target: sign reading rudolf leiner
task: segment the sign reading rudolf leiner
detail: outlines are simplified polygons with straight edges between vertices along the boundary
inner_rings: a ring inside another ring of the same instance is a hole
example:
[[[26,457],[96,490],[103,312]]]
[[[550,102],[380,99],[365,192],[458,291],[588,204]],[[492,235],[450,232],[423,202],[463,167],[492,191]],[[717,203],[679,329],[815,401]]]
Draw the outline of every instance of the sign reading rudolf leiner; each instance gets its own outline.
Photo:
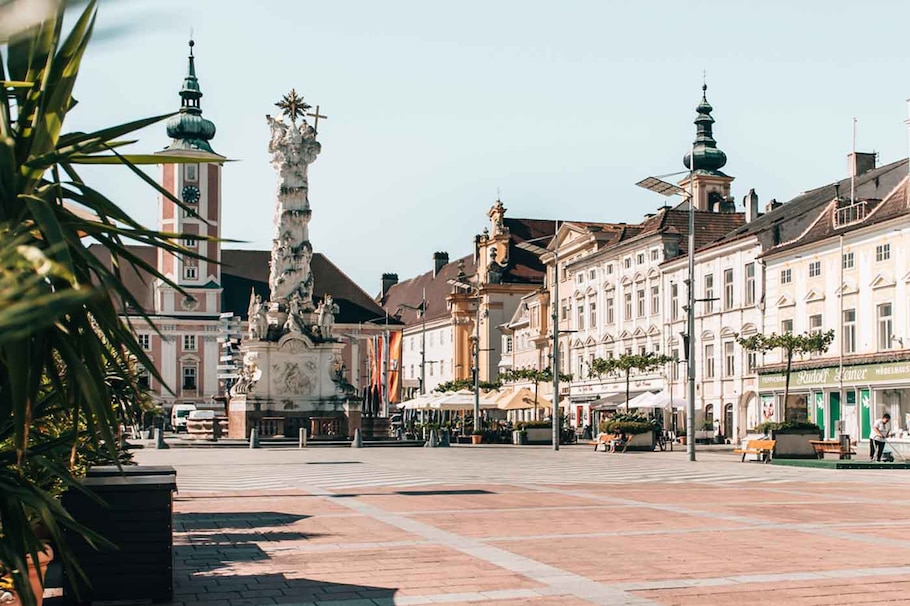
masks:
[[[842,371],[837,367],[831,367],[807,370],[795,371],[791,372],[790,389],[802,388],[807,388],[839,385],[842,381],[844,385],[864,385],[902,381],[910,381],[910,362],[892,362],[888,363],[844,367]],[[759,375],[759,390],[783,389],[785,385],[785,373]]]

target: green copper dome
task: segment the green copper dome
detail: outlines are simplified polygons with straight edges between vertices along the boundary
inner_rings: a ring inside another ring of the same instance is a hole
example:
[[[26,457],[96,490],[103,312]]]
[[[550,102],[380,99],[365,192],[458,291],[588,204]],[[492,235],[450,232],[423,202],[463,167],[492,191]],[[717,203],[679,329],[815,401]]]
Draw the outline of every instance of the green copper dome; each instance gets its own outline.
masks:
[[[695,161],[692,170],[720,174],[719,169],[725,165],[727,159],[725,153],[717,148],[716,142],[713,137],[712,126],[715,121],[711,115],[713,108],[707,100],[706,95],[707,85],[702,86],[703,97],[696,109],[697,116],[693,123],[697,126],[697,133],[694,145],[694,151]],[[690,168],[692,151],[685,155],[683,160],[686,168]]]
[[[189,45],[190,49],[188,71],[179,94],[181,98],[181,106],[179,114],[171,117],[166,124],[167,133],[173,140],[167,149],[195,150],[215,153],[208,142],[215,136],[216,128],[213,122],[203,117],[200,102],[202,94],[195,71],[195,64],[193,52],[194,41],[190,40]]]

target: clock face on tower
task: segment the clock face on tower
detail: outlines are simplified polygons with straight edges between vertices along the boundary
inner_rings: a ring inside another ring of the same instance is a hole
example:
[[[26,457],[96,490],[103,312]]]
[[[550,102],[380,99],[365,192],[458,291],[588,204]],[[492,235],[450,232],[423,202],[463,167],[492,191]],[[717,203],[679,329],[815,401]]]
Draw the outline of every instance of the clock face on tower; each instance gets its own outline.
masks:
[[[189,185],[183,188],[182,193],[182,197],[183,201],[187,203],[194,204],[198,202],[200,198],[200,191],[197,186]]]

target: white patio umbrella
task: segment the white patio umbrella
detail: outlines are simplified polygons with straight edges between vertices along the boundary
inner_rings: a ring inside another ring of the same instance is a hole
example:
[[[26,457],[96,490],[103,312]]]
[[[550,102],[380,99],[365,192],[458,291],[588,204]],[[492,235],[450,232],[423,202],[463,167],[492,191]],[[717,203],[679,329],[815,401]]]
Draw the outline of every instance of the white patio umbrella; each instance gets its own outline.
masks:
[[[628,403],[628,408],[657,408],[661,406],[654,402],[656,393],[647,391],[631,399]]]
[[[522,410],[535,408],[535,396],[532,390],[526,387],[506,393],[496,399],[497,407],[502,410]],[[552,408],[552,404],[550,400],[538,394],[536,400],[536,407],[547,410]]]

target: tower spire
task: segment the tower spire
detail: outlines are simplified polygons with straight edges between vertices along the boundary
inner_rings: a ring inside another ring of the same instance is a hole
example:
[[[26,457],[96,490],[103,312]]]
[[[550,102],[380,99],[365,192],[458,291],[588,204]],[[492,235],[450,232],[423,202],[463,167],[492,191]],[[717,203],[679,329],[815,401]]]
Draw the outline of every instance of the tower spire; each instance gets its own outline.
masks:
[[[215,125],[209,120],[202,117],[200,100],[203,96],[196,73],[194,50],[195,42],[190,38],[187,74],[184,79],[182,87],[179,92],[181,99],[180,113],[170,118],[167,122],[167,134],[174,140],[167,149],[178,149],[214,152],[209,143],[214,136],[216,131]]]
[[[703,94],[702,100],[696,108],[697,116],[693,123],[697,126],[693,152],[687,153],[684,157],[684,165],[690,169],[691,156],[694,152],[694,165],[693,170],[710,174],[724,175],[718,170],[725,165],[727,159],[725,153],[719,149],[713,136],[713,125],[715,121],[711,114],[713,108],[706,98],[707,84],[703,82],[702,90]]]

